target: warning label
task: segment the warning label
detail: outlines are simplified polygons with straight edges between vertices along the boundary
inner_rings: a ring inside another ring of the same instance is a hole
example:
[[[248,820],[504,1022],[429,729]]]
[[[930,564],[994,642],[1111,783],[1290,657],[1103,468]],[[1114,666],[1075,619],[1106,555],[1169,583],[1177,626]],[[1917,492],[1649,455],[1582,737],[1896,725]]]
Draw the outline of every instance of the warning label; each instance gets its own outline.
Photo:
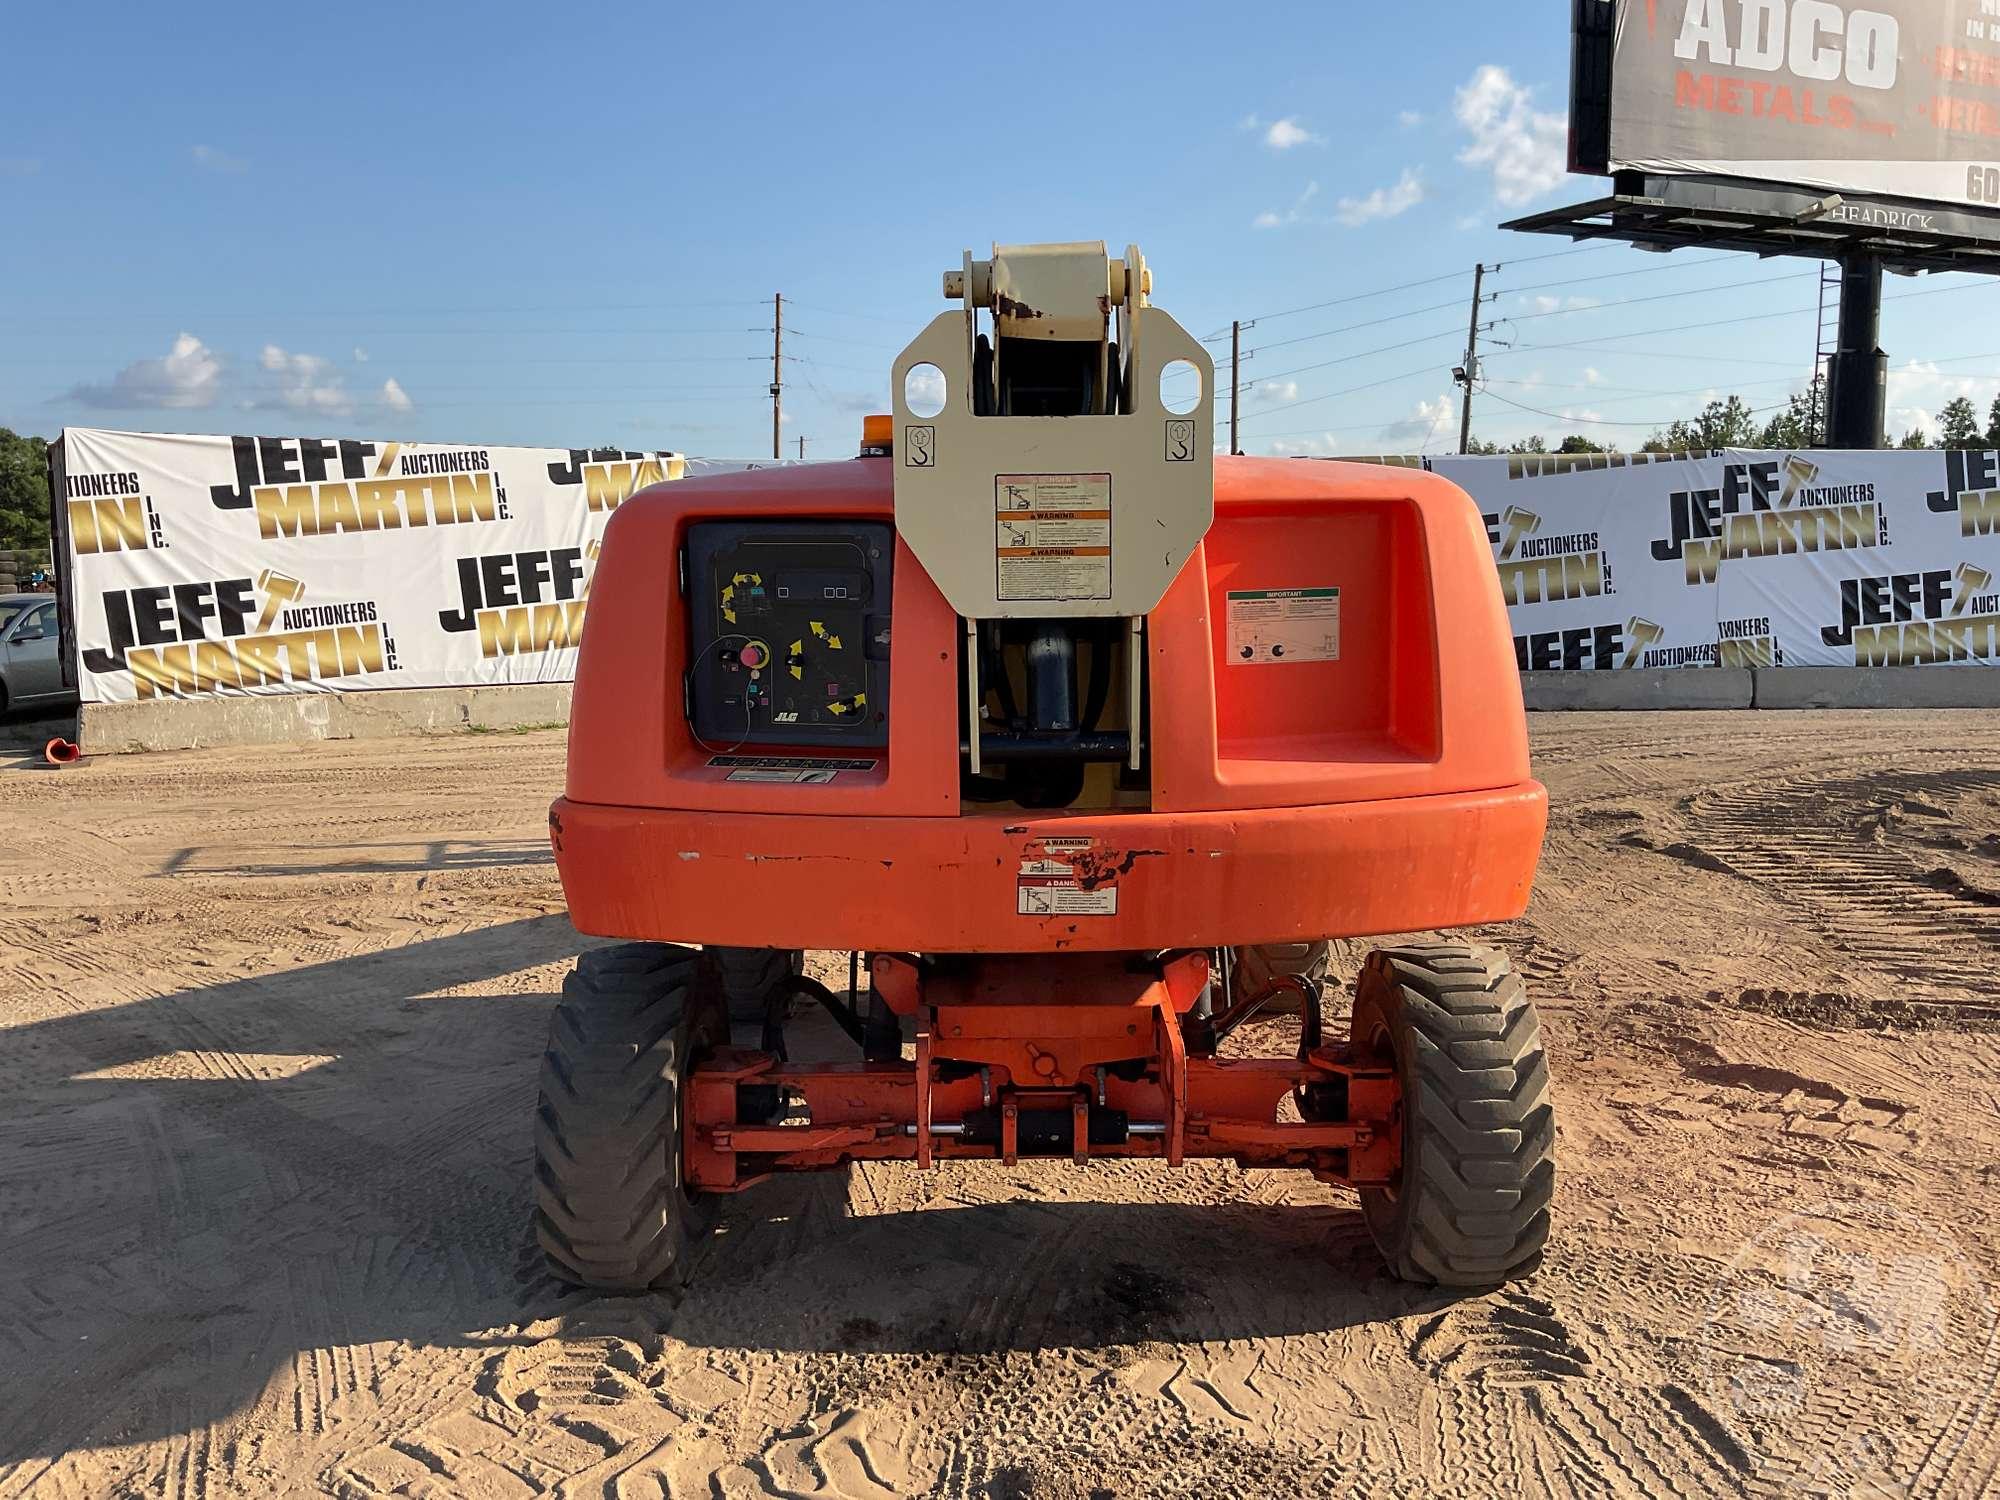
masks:
[[[1340,588],[1329,588],[1228,592],[1227,597],[1228,652],[1232,666],[1338,661],[1340,652]]]
[[[1111,598],[1111,476],[1107,474],[1004,474],[995,476],[997,598],[1004,600],[1078,600]]]
[[[1024,878],[1018,888],[1018,914],[1033,916],[1104,916],[1116,914],[1118,892],[1115,886],[1097,890],[1085,890],[1072,883],[1035,884]]]
[[[1017,879],[1017,913],[1025,916],[1111,916],[1118,911],[1118,880],[1124,872],[1124,864],[1114,861],[1093,840],[1049,838],[1032,841],[1024,850]]]

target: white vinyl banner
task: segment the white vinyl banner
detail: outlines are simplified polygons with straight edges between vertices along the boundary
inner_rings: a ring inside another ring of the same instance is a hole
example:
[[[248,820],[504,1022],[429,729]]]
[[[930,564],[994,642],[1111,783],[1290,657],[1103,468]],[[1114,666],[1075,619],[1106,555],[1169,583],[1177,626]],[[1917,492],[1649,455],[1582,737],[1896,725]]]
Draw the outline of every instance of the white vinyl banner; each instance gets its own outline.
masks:
[[[1482,510],[1512,618],[1522,671],[1703,667],[2000,665],[2000,453],[1984,451],[1724,451],[1685,455],[1532,455],[1433,459],[1431,469],[1469,491]]]
[[[570,681],[596,552],[610,511],[644,485],[761,465],[659,452],[415,445],[343,439],[156,435],[69,429],[62,445],[67,579],[82,700]],[[2000,452],[1728,452],[1438,458],[1427,466],[1467,490],[1482,510],[1524,672],[1655,668],[2000,664]]]
[[[638,488],[692,474],[755,468],[754,462],[690,459],[670,452],[429,445],[343,439],[162,435],[71,429],[63,437],[61,480],[80,695],[84,702],[116,702],[155,697],[570,681],[594,562],[608,515]]]

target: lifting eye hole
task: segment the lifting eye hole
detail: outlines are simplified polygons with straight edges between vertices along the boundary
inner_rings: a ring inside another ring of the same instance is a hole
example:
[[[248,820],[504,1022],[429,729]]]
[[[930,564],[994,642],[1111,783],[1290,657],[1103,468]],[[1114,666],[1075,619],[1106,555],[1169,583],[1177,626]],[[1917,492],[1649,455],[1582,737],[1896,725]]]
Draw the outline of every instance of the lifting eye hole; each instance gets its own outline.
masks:
[[[1192,362],[1185,360],[1173,360],[1162,369],[1160,380],[1160,401],[1168,412],[1175,415],[1185,415],[1194,411],[1205,394],[1199,370]]]
[[[938,415],[944,408],[947,397],[947,384],[943,371],[934,364],[922,363],[912,367],[905,376],[904,389],[905,404],[913,415],[926,418]]]

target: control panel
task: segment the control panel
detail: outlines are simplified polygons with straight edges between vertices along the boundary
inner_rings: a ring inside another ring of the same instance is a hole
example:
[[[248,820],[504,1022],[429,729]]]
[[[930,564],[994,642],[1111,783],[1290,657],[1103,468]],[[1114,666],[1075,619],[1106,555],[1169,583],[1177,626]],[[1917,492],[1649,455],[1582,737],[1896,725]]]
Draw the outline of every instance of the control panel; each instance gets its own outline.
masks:
[[[712,752],[725,754],[747,744],[880,746],[887,744],[893,529],[884,523],[709,521],[690,526],[686,557],[686,589],[692,612],[686,706],[693,732]]]

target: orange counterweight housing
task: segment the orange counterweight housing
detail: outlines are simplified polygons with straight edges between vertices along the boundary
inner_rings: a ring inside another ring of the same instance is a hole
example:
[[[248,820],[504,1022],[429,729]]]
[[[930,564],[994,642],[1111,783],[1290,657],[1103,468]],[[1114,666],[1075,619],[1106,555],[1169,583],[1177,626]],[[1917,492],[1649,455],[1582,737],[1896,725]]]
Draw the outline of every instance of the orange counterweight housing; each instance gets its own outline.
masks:
[[[575,926],[597,936],[720,945],[937,953],[1127,952],[1194,949],[1463,926],[1518,917],[1528,900],[1546,818],[1546,792],[1530,776],[1526,725],[1509,627],[1482,518],[1466,494],[1441,478],[1404,467],[1217,457],[1214,524],[1145,623],[1147,788],[1142,804],[1053,812],[981,807],[961,800],[964,627],[909,549],[894,547],[887,745],[863,752],[703,745],[691,733],[681,694],[691,647],[680,560],[691,523],[767,519],[894,523],[891,457],[667,483],[634,495],[614,513],[593,581],[573,700],[566,795],[551,808],[551,837]],[[1232,594],[1339,589],[1334,658],[1246,664],[1232,656]],[[867,763],[817,785],[731,780],[715,751],[852,756]],[[1092,899],[1047,903],[1024,896],[1030,876],[1056,864],[1073,876],[1057,883]]]

